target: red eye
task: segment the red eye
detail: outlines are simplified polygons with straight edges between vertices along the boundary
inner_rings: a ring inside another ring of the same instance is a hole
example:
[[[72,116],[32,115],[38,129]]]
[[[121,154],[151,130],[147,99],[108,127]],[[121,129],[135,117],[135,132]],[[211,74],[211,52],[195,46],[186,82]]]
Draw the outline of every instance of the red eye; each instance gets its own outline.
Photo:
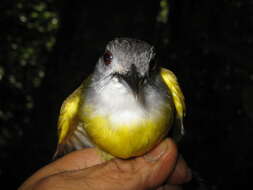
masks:
[[[110,51],[106,51],[103,56],[104,64],[108,65],[111,64],[113,57],[112,53]]]

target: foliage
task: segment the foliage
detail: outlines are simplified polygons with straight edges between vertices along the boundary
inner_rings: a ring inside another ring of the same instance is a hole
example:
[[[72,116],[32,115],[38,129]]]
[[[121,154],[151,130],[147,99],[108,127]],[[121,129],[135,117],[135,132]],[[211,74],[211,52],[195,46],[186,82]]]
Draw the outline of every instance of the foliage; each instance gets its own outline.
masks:
[[[3,9],[1,18],[2,26],[6,26],[4,30],[1,30],[1,51],[3,52],[0,57],[1,64],[0,69],[1,98],[0,117],[1,126],[10,126],[1,128],[0,133],[0,146],[5,146],[16,141],[22,134],[22,128],[19,126],[29,126],[31,114],[34,106],[33,99],[33,93],[34,89],[39,87],[45,75],[47,56],[50,52],[55,42],[55,34],[58,27],[58,17],[55,9],[52,8],[52,1],[31,1],[21,0],[23,1],[9,2],[5,1],[5,9]]]
[[[53,6],[53,1],[34,1],[21,0],[17,1],[1,1],[1,19],[0,21],[2,28],[0,32],[0,40],[1,44],[0,49],[1,53],[0,58],[0,144],[1,154],[0,159],[2,164],[8,160],[12,160],[11,156],[13,156],[12,151],[19,147],[26,131],[33,127],[31,122],[34,109],[34,98],[37,88],[39,88],[44,78],[47,66],[48,56],[52,50],[55,42],[55,35],[58,28],[58,17],[56,9]],[[5,179],[4,177],[13,177],[13,175],[6,165],[0,168],[0,178]],[[20,177],[14,176],[14,181],[19,178]]]

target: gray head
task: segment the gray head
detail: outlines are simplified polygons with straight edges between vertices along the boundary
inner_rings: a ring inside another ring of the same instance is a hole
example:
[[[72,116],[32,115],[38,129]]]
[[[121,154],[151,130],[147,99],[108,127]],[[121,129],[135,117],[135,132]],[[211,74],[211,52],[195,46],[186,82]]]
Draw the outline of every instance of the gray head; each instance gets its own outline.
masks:
[[[154,65],[150,64],[153,60],[155,55],[153,46],[152,46],[146,42],[139,40],[127,38],[116,38],[108,43],[106,46],[104,55],[100,57],[96,66],[94,75],[96,81],[102,80],[108,77],[111,78],[115,77],[122,81],[122,83],[126,82],[125,83],[135,90],[141,83],[138,81],[144,81],[144,79],[148,77],[150,69]]]
[[[99,58],[96,70],[97,69],[101,72],[107,75],[113,73],[125,74],[129,72],[133,66],[137,69],[136,70],[140,76],[144,76],[148,71],[149,69],[149,65],[150,61],[154,58],[155,55],[153,46],[152,46],[146,42],[139,40],[127,38],[116,38],[108,43],[106,46],[104,55]]]

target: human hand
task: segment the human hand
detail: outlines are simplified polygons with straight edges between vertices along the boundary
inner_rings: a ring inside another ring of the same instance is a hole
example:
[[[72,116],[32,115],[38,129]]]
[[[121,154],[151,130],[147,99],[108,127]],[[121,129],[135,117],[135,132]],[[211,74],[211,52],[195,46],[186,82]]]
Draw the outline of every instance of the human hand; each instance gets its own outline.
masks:
[[[171,139],[166,139],[150,152],[143,156],[127,160],[114,159],[106,162],[100,159],[100,156],[96,149],[92,148],[85,149],[73,152],[55,161],[39,170],[27,180],[24,183],[18,190],[55,190],[59,189],[64,190],[83,190],[87,189],[96,190],[100,189],[107,190],[143,190],[161,187],[164,182],[167,182],[166,189],[178,189],[178,185],[187,182],[191,179],[191,173],[184,160],[178,154],[176,146]]]

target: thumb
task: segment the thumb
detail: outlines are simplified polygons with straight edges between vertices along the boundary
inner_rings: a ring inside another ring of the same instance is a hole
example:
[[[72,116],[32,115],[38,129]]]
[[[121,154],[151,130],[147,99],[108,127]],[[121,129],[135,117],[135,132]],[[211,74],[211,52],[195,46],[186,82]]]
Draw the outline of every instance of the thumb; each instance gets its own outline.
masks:
[[[140,157],[135,160],[136,164],[136,167],[140,169],[139,170],[143,177],[143,185],[144,189],[148,188],[153,188],[159,186],[164,183],[173,172],[176,166],[178,154],[176,145],[175,144],[171,139],[166,139],[161,143],[153,150],[147,154],[142,157]]]
[[[143,156],[133,159],[129,160],[125,160],[115,159],[105,163],[88,168],[79,173],[89,180],[88,184],[93,186],[95,190],[96,189],[101,189],[102,186],[104,190],[109,189],[123,189],[132,190],[147,189],[156,187],[161,185],[172,173],[175,167],[177,159],[177,149],[175,145],[171,139],[166,139],[161,143],[153,150],[147,154]]]

